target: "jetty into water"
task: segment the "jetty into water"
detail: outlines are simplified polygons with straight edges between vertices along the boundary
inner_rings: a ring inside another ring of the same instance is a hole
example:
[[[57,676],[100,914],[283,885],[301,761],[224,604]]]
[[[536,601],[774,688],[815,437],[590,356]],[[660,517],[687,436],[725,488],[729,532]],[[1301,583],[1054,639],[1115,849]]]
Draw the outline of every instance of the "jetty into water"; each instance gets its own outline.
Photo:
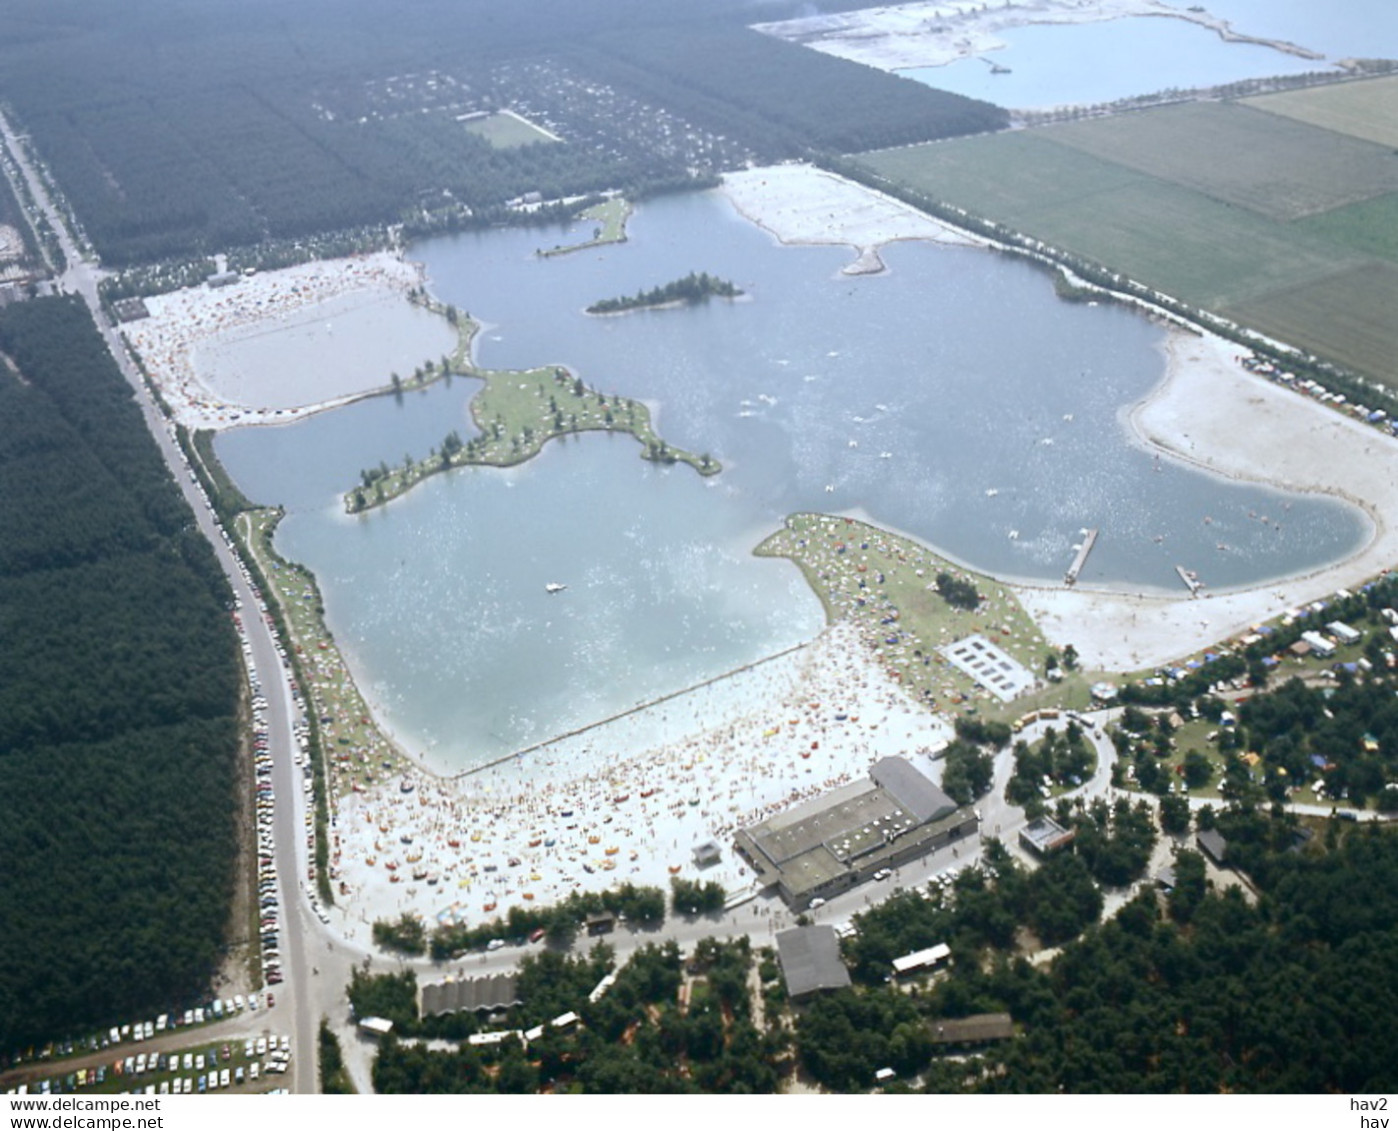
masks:
[[[1181,565],[1176,565],[1176,570],[1181,579],[1189,589],[1192,597],[1197,597],[1200,589],[1203,588],[1203,583],[1199,579],[1197,573],[1187,569]]]
[[[1075,584],[1082,569],[1098,537],[1099,528],[1092,528],[1086,531],[1083,541],[1074,560],[1065,575],[1065,584],[1071,586]]]

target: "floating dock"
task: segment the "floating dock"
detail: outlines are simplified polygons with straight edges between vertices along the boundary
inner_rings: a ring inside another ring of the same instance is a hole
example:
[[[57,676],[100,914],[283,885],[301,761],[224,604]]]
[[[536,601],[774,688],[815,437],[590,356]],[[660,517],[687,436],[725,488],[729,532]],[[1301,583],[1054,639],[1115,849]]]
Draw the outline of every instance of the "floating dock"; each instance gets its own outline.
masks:
[[[1181,579],[1189,589],[1192,597],[1197,597],[1200,589],[1203,589],[1203,584],[1198,578],[1197,574],[1180,565],[1176,565],[1176,570]]]
[[[1075,584],[1080,572],[1096,542],[1099,531],[1097,527],[1088,530],[1074,560],[1065,575],[1065,584],[1071,586]]]

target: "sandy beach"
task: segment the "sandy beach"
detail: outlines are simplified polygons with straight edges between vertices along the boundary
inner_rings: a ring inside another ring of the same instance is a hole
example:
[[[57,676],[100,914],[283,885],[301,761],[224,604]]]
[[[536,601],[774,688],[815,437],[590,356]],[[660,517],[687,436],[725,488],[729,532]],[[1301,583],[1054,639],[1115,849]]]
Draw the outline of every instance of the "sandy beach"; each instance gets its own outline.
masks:
[[[985,246],[985,241],[940,222],[887,195],[810,165],[788,164],[724,174],[722,190],[743,217],[774,235],[782,244],[817,244],[849,246],[856,250],[856,258],[841,271],[849,275],[878,273],[885,269],[878,249],[887,243],[905,240],[923,240],[956,246]]]
[[[1290,490],[1331,495],[1361,508],[1373,526],[1372,537],[1356,555],[1305,575],[1198,599],[1050,587],[1007,582],[1054,645],[1073,643],[1086,667],[1115,672],[1132,672],[1186,657],[1269,618],[1367,580],[1398,563],[1398,537],[1382,516],[1398,509],[1398,441],[1305,396],[1246,371],[1242,347],[1216,336],[1170,327],[1165,340],[1166,368],[1162,380],[1141,403],[1123,409],[1123,424],[1145,448],[1221,475]],[[845,243],[876,255],[879,244],[901,239],[930,238],[943,242],[972,244],[978,242],[884,195],[806,165],[751,170],[725,178],[724,189],[743,215],[787,243]]]
[[[237,385],[238,400],[221,394],[195,360],[198,350],[282,327],[291,328],[335,316],[351,294],[366,305],[393,300],[407,304],[406,292],[422,283],[420,268],[392,253],[382,252],[364,256],[315,262],[244,277],[233,285],[217,288],[198,286],[145,299],[150,317],[122,324],[121,329],[177,421],[193,429],[218,429],[240,424],[283,422],[345,402],[387,384],[388,373],[361,374],[346,366],[329,366],[302,390],[279,390],[259,399],[255,381]],[[423,359],[419,350],[404,358],[408,369]]]
[[[1220,338],[1171,329],[1166,341],[1167,375],[1147,398],[1124,413],[1126,423],[1141,444],[1219,475],[1343,499],[1364,511],[1372,526],[1371,538],[1355,556],[1305,575],[1195,600],[1075,590],[1019,587],[1019,597],[1046,635],[1059,644],[1074,643],[1086,667],[1126,672],[1157,666],[1247,630],[1252,625],[1346,588],[1353,588],[1398,563],[1398,535],[1384,516],[1398,510],[1398,441],[1303,395],[1247,372],[1240,363],[1241,347]]]
[[[548,905],[576,890],[602,890],[620,881],[668,888],[670,876],[719,881],[733,894],[750,885],[751,877],[730,850],[733,830],[833,786],[864,777],[871,763],[886,755],[939,749],[952,735],[948,722],[917,707],[888,679],[851,624],[830,627],[808,646],[661,706],[556,743],[455,781],[414,774],[350,796],[339,807],[335,847],[339,878],[350,888],[348,926],[358,932],[374,920],[415,910],[431,925],[454,921],[479,924],[516,906]],[[692,862],[692,849],[710,839],[720,844],[722,862],[700,870]]]
[[[733,830],[825,789],[863,776],[879,756],[938,748],[951,735],[947,721],[918,707],[887,675],[886,666],[853,622],[841,620],[805,646],[734,676],[454,780],[411,768],[342,796],[335,818],[332,876],[345,887],[339,915],[344,928],[367,943],[369,923],[412,909],[429,922],[481,922],[516,906],[547,905],[576,889],[600,890],[618,881],[667,886],[671,876],[716,880],[738,893],[751,881],[729,849]],[[1122,410],[1122,423],[1142,445],[1217,474],[1344,498],[1368,513],[1373,535],[1357,555],[1311,575],[1195,600],[1008,584],[1051,643],[1074,644],[1085,667],[1129,672],[1185,657],[1268,618],[1375,575],[1398,560],[1398,537],[1382,516],[1398,504],[1398,476],[1392,475],[1398,440],[1244,370],[1238,345],[1172,327],[1165,338],[1166,377],[1141,403]],[[192,348],[213,335],[303,316],[315,304],[358,290],[400,291],[418,282],[413,266],[387,254],[267,274],[220,292],[202,288],[151,300],[153,319],[125,326],[182,420],[205,428],[265,418],[214,399],[193,371]],[[883,195],[810,167],[791,165],[730,174],[723,188],[743,215],[782,242],[845,245],[858,250],[848,271],[879,270],[878,247],[905,238],[966,245],[975,241]],[[711,838],[720,845],[723,862],[700,872],[692,862],[692,849]]]

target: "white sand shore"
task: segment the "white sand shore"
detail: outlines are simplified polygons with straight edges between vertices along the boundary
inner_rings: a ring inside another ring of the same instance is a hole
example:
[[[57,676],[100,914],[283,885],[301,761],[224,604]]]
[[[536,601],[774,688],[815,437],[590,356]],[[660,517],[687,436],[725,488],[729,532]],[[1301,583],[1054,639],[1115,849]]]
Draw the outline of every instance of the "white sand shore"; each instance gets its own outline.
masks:
[[[773,234],[783,244],[852,245],[858,257],[843,269],[844,274],[871,274],[885,269],[877,250],[886,243],[904,240],[926,240],[949,245],[980,246],[985,242],[940,222],[887,195],[809,165],[791,164],[733,172],[724,176],[722,190],[743,217]]]
[[[121,330],[178,421],[191,428],[216,429],[239,424],[283,422],[344,402],[386,384],[387,373],[370,378],[351,369],[331,367],[317,378],[302,398],[287,392],[274,398],[272,404],[242,403],[222,397],[203,377],[194,361],[197,348],[238,335],[295,325],[321,304],[357,292],[367,303],[388,296],[400,296],[422,282],[420,267],[385,251],[359,257],[314,262],[242,278],[238,283],[224,288],[194,287],[145,299],[151,317],[122,325]],[[409,366],[423,360],[420,350],[408,362]]]
[[[1398,509],[1398,441],[1310,399],[1247,372],[1240,363],[1241,348],[1218,337],[1171,328],[1166,341],[1167,375],[1145,400],[1125,412],[1126,423],[1143,445],[1217,474],[1286,489],[1332,495],[1362,508],[1374,526],[1373,536],[1357,555],[1309,574],[1199,600],[1028,585],[1007,579],[1049,640],[1058,645],[1073,643],[1087,667],[1130,672],[1181,658],[1281,612],[1357,584],[1398,563],[1398,536],[1381,517]],[[849,243],[872,255],[881,243],[899,239],[929,238],[951,243],[973,241],[893,199],[811,167],[794,165],[748,171],[725,178],[725,189],[743,215],[787,243]]]
[[[1258,43],[1308,58],[1322,57],[1292,44],[1259,39],[1236,33],[1226,20],[1154,0],[1022,0],[993,7],[975,0],[925,0],[913,3],[806,17],[786,21],[754,25],[757,30],[842,58],[889,71],[939,66],[1006,48],[1003,31],[1031,24],[1079,24],[1142,16],[1168,17],[1189,21],[1218,32],[1223,38]]]
[[[1359,584],[1398,563],[1398,533],[1383,517],[1398,510],[1398,441],[1297,393],[1246,372],[1239,363],[1240,347],[1220,338],[1172,329],[1166,343],[1167,371],[1163,382],[1126,414],[1129,425],[1144,444],[1217,474],[1292,490],[1332,495],[1363,509],[1372,524],[1372,537],[1356,555],[1308,574],[1198,600],[1028,587],[1018,588],[1020,599],[1049,638],[1060,644],[1073,642],[1087,667],[1123,672],[1152,667],[1205,648],[1274,615]]]
[[[395,781],[342,802],[337,823],[338,875],[351,887],[351,907],[365,922],[417,910],[430,924],[455,920],[477,924],[517,906],[548,905],[576,890],[602,890],[620,881],[668,887],[670,876],[719,881],[732,892],[752,882],[729,848],[734,829],[834,785],[861,778],[875,760],[889,754],[940,748],[952,735],[946,721],[917,707],[884,674],[849,623],[825,630],[811,645],[735,678],[665,704],[651,720],[630,717],[455,782],[414,774],[410,793]],[[645,736],[669,729],[671,714],[679,720],[705,718],[685,736],[645,749]],[[692,848],[712,838],[721,846],[723,862],[700,871],[691,861]]]

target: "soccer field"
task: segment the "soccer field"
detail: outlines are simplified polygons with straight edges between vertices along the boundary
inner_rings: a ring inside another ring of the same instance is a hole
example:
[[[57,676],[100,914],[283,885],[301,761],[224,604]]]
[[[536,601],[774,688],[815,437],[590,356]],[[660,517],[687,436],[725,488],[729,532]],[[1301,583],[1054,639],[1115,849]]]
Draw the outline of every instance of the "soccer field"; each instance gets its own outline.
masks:
[[[465,122],[465,129],[481,137],[493,147],[499,149],[519,148],[525,145],[541,142],[556,142],[558,138],[511,112],[500,112]]]

